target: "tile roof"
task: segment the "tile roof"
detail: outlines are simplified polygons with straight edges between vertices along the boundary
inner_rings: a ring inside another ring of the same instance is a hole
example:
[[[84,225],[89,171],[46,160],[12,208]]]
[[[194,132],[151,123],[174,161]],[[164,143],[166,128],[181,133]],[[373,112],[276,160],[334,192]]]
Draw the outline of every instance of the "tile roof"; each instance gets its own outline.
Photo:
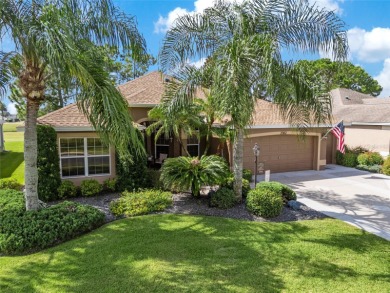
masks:
[[[43,116],[38,118],[38,123],[43,124],[50,125],[53,127],[89,127],[91,126],[88,120],[79,110],[76,104],[71,104],[65,107],[47,114]]]
[[[390,123],[390,98],[378,98],[365,94],[360,93],[349,89],[339,88],[340,89],[335,89],[330,92],[333,102],[333,114],[336,120],[342,120],[346,123],[358,122],[367,123]]]
[[[171,78],[165,75],[158,71],[154,71],[140,77],[130,81],[118,86],[118,90],[121,92],[124,97],[128,102],[130,106],[135,105],[148,105],[153,106],[159,104],[164,91],[165,82]]]

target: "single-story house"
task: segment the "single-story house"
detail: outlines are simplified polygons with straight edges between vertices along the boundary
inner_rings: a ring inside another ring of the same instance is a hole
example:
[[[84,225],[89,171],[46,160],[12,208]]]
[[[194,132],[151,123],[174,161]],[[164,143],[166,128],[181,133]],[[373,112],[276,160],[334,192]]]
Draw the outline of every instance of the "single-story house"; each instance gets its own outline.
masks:
[[[260,155],[258,159],[258,171],[269,170],[275,172],[305,170],[322,170],[326,164],[334,162],[334,157],[327,157],[327,149],[334,150],[336,143],[335,139],[330,136],[325,140],[323,136],[329,127],[315,127],[309,130],[304,140],[298,139],[297,133],[288,126],[281,118],[275,106],[266,101],[259,100],[256,106],[252,125],[248,126],[244,143],[244,168],[254,170],[254,161],[253,148],[256,142],[260,148]],[[61,177],[77,184],[87,178],[94,178],[101,182],[108,178],[115,177],[115,152],[113,147],[108,148],[102,145],[98,136],[85,117],[74,103],[63,108],[38,118],[39,123],[53,126],[57,132],[61,171]],[[135,122],[142,130],[152,122],[148,119],[148,111],[159,104],[166,84],[170,78],[157,71],[155,71],[117,87],[129,104],[129,112]],[[154,135],[145,136],[145,147],[150,160],[157,160],[163,156],[172,157],[180,156],[182,152],[180,145],[173,137],[169,138],[162,136],[155,142]],[[193,155],[203,154],[204,146],[204,141],[192,137],[183,139],[184,146]],[[220,142],[219,138],[213,138],[209,154],[218,153]],[[229,153],[225,145],[224,156]]]
[[[340,88],[330,91],[333,102],[333,114],[336,121],[344,120],[345,132],[345,145],[352,147],[362,146],[372,151],[380,152],[384,156],[389,155],[390,147],[390,98],[378,98],[365,94],[360,93],[349,89]]]

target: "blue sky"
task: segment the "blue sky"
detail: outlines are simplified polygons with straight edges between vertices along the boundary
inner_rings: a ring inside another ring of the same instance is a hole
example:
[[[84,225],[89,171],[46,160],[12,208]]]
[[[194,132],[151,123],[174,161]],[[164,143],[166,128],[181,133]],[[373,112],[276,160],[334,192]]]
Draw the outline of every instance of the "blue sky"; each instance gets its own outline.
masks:
[[[316,3],[320,6],[334,11],[345,21],[348,32],[348,38],[351,52],[350,61],[355,64],[363,67],[368,73],[376,78],[384,88],[381,96],[390,96],[390,0],[308,0]],[[149,52],[156,56],[163,39],[165,31],[173,22],[176,17],[185,13],[200,12],[212,5],[212,0],[186,0],[182,1],[164,0],[114,0],[115,4],[127,13],[136,17],[138,22],[138,27],[140,31],[146,39]],[[5,49],[10,45],[3,42],[0,46],[0,49]],[[309,58],[319,58],[320,56],[313,56]]]

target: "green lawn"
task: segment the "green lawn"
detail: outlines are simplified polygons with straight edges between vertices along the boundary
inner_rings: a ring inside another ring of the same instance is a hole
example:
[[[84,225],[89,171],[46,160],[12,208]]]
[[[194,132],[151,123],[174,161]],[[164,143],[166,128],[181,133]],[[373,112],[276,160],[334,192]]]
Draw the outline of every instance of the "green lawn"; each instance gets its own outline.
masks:
[[[5,148],[8,151],[4,153],[0,153],[0,178],[7,178],[12,177],[16,179],[23,184],[24,182],[24,170],[23,139],[23,132],[4,132]]]
[[[339,221],[331,219],[283,223],[259,223],[212,217],[173,215],[151,215],[116,221],[80,238],[33,255],[13,257],[0,257],[0,292],[183,292],[386,292],[390,291],[390,247],[389,242]]]
[[[3,128],[4,132],[17,132],[16,127],[23,124],[22,122],[7,122],[9,123],[4,123]]]

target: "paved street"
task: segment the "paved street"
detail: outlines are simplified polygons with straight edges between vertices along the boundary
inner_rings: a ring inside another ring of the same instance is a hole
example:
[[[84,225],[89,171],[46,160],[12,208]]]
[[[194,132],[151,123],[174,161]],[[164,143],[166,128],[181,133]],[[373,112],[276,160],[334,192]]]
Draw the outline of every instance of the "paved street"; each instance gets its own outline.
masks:
[[[289,185],[297,192],[299,201],[314,209],[322,212],[327,215],[344,221],[354,225],[364,230],[375,234],[390,241],[390,177],[380,174],[376,174],[336,165],[328,165],[326,170],[322,171],[306,171],[279,173],[271,174],[271,181],[278,181]],[[264,180],[264,176],[258,176],[258,180]]]

